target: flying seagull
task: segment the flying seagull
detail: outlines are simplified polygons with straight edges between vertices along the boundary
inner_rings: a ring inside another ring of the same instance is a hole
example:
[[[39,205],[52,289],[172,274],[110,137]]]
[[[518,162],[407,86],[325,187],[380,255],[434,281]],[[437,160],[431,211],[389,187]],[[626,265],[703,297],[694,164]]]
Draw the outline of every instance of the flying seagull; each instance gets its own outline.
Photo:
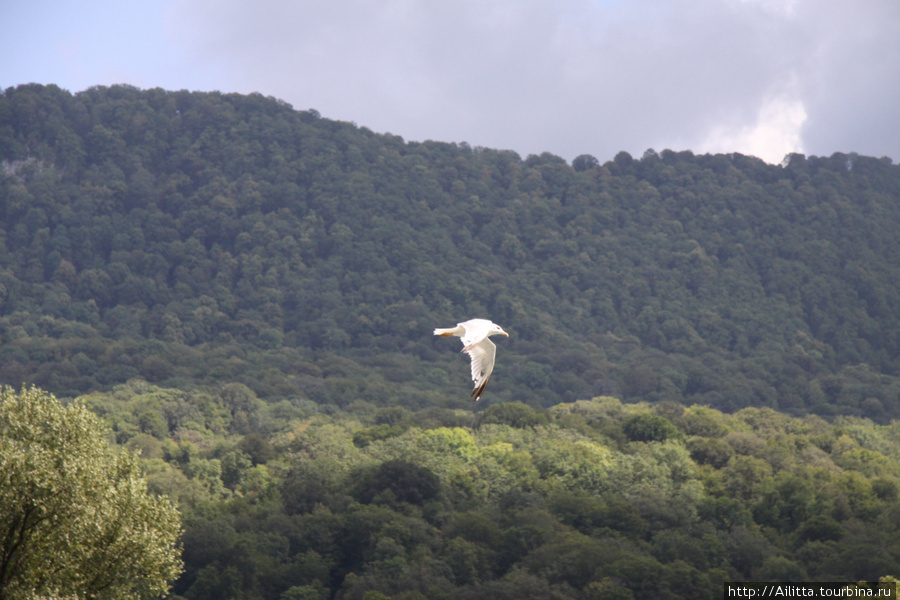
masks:
[[[464,347],[462,352],[469,354],[471,361],[471,374],[475,386],[471,395],[476,402],[480,399],[489,380],[495,364],[496,346],[489,340],[489,336],[499,334],[509,337],[506,332],[498,325],[486,319],[473,319],[457,324],[455,328],[435,329],[434,335],[445,337],[455,336],[460,337]]]

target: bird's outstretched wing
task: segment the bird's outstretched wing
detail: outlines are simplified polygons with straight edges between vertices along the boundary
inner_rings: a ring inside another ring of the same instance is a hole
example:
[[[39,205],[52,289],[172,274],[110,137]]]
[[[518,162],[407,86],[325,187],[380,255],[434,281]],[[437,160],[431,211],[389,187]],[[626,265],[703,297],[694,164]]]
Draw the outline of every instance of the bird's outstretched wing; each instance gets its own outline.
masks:
[[[489,338],[485,337],[479,341],[466,347],[463,351],[470,355],[471,362],[471,373],[474,384],[474,388],[471,395],[474,401],[478,401],[483,393],[494,367],[496,351],[496,346],[491,342]]]

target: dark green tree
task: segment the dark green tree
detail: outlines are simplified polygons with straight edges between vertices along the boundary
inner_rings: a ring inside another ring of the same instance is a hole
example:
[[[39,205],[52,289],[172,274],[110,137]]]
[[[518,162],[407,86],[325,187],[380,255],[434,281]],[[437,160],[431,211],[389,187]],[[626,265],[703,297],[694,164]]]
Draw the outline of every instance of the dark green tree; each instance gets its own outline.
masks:
[[[167,499],[149,495],[136,456],[109,446],[105,424],[82,405],[62,406],[54,397],[34,387],[17,393],[8,387],[0,391],[0,572],[0,597],[13,599],[34,597],[141,598],[165,594],[182,567],[177,543],[180,532],[180,515]]]

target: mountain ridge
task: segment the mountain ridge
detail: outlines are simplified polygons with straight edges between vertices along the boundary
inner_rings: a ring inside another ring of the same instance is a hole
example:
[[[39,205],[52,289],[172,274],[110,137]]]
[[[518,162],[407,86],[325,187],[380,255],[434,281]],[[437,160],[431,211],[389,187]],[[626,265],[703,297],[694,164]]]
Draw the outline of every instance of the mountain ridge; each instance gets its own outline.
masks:
[[[606,394],[632,401],[698,403],[726,410],[762,405],[794,414],[853,415],[885,420],[900,415],[900,323],[890,308],[898,304],[900,170],[888,160],[840,153],[827,157],[789,156],[781,166],[750,157],[649,150],[638,160],[623,152],[603,164],[587,154],[568,162],[548,153],[521,158],[517,153],[442,142],[407,142],[260,96],[101,86],[73,95],[54,86],[9,87],[0,98],[0,216],[4,225],[0,271],[0,381],[7,384],[36,383],[60,395],[73,395],[139,378],[176,387],[239,380],[264,397],[299,397],[341,405],[358,398],[410,406],[465,406],[467,366],[454,354],[432,344],[432,327],[476,316],[490,317],[512,334],[498,350],[498,366],[485,400],[548,405]]]

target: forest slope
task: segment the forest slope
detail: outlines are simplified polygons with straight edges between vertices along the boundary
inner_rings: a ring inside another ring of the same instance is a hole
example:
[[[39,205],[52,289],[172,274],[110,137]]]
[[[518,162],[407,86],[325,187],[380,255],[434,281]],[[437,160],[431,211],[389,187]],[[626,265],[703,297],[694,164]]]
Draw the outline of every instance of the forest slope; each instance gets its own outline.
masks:
[[[624,404],[608,396],[561,404],[544,411],[519,403],[492,404],[473,421],[470,409],[431,409],[415,411],[357,401],[346,411],[333,411],[309,401],[262,402],[243,384],[227,384],[217,392],[170,390],[135,381],[81,399],[112,424],[117,441],[141,452],[151,490],[177,500],[184,519],[183,556],[186,571],[174,586],[175,597],[190,600],[225,598],[337,600],[514,599],[596,600],[654,598],[695,600],[721,598],[723,581],[871,581],[900,573],[900,422],[880,426],[856,417],[789,417],[769,409],[746,408],[729,415],[703,406]]]
[[[702,403],[726,410],[755,406],[800,413],[860,415],[882,420],[900,416],[900,321],[894,307],[900,306],[900,169],[888,160],[840,154],[825,158],[793,156],[785,166],[772,166],[751,157],[648,151],[639,161],[622,152],[604,165],[586,155],[573,161],[437,142],[416,143],[325,118],[258,95],[175,92],[118,86],[70,94],[51,85],[8,88],[0,98],[0,383],[34,382],[62,396],[111,387],[137,376],[169,387],[239,380],[263,397],[300,398],[341,405],[358,399],[409,406],[466,406],[467,366],[454,346],[431,337],[431,329],[475,316],[491,318],[512,334],[500,342],[499,363],[485,401],[521,400],[536,407],[606,394],[632,400]]]

